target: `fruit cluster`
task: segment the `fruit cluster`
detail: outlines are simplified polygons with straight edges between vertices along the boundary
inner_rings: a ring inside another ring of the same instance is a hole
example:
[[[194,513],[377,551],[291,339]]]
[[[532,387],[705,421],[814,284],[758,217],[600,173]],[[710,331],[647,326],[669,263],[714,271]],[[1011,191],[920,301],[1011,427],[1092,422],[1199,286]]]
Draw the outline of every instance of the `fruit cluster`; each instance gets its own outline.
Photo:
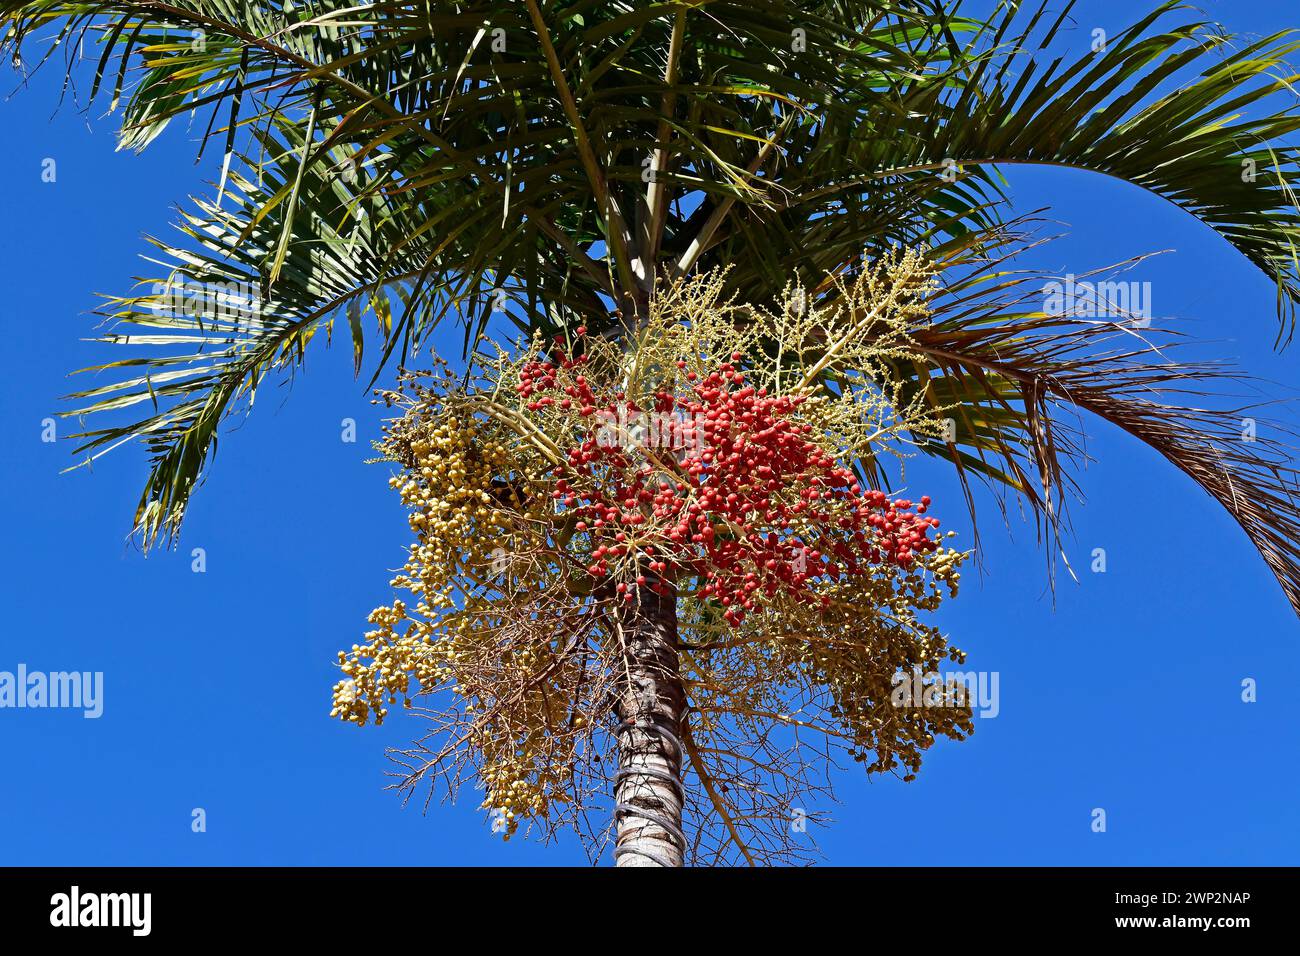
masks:
[[[776,395],[747,383],[738,351],[702,376],[678,362],[678,390],[661,385],[649,395],[650,410],[641,408],[620,390],[601,396],[581,371],[586,355],[533,360],[522,366],[516,390],[531,413],[557,408],[593,423],[581,441],[566,452],[564,464],[554,469],[553,498],[593,543],[588,571],[598,579],[611,575],[613,559],[625,558],[637,571],[616,585],[623,600],[634,599],[634,583],[662,590],[666,580],[698,579],[697,597],[717,601],[728,624],[737,625],[780,591],[811,594],[817,582],[868,573],[884,561],[905,567],[939,546],[928,534],[940,521],[925,515],[931,500],[891,499],[881,491],[867,489],[816,440],[814,424],[798,417],[809,395]],[[643,418],[648,412],[687,424],[685,446],[667,460],[652,448],[635,448],[603,440],[598,422]]]
[[[339,665],[347,678],[335,685],[333,716],[364,726],[371,716],[381,725],[388,712],[387,705],[408,694],[410,675],[422,686],[435,686],[450,675],[445,663],[459,653],[454,632],[431,654],[434,632],[429,620],[455,606],[457,585],[464,574],[492,564],[520,517],[515,510],[503,507],[497,478],[509,462],[506,444],[485,433],[471,417],[454,409],[431,408],[401,431],[399,452],[405,471],[389,480],[409,509],[408,522],[417,537],[403,572],[392,584],[413,592],[420,601],[413,616],[403,601],[372,612],[369,622],[379,628],[367,634],[365,645],[353,645],[351,653],[339,652]],[[394,630],[410,620],[413,624],[404,634]]]
[[[943,426],[905,397],[880,387],[889,362],[911,361],[905,342],[926,277],[918,259],[903,257],[863,276],[847,293],[846,313],[870,316],[827,345],[825,329],[844,327],[844,317],[788,305],[774,313],[746,306],[741,316],[722,297],[722,276],[698,277],[663,292],[634,342],[576,333],[477,356],[477,378],[443,371],[409,376],[382,400],[400,409],[376,447],[400,469],[392,481],[407,508],[415,540],[393,586],[415,596],[374,611],[366,641],[341,654],[332,714],[353,723],[382,722],[394,702],[432,701],[430,740],[400,754],[406,788],[433,776],[454,787],[470,773],[486,791],[482,805],[512,833],[520,826],[571,824],[608,789],[610,705],[624,677],[619,621],[650,590],[676,595],[680,665],[699,762],[691,771],[714,788],[706,798],[750,801],[732,816],[738,826],[787,828],[788,807],[818,787],[804,741],[814,734],[874,772],[917,771],[923,753],[939,735],[960,739],[972,730],[969,710],[901,708],[890,703],[893,675],[962,658],[923,616],[956,592],[962,555],[942,545],[929,497],[896,497],[870,487],[867,470],[917,436],[939,436]],[[835,374],[836,389],[823,389],[807,368]],[[791,737],[788,755],[770,748]]]

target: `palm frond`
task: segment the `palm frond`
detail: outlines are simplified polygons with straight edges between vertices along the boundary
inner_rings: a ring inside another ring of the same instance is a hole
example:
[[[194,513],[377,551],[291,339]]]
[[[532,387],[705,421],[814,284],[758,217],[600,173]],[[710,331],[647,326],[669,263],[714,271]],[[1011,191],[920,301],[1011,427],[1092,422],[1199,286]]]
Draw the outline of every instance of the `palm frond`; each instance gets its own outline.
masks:
[[[1074,475],[1087,460],[1085,439],[1089,421],[1119,428],[1154,450],[1218,501],[1243,529],[1275,575],[1292,606],[1300,613],[1300,472],[1293,466],[1296,436],[1285,424],[1272,420],[1268,401],[1244,401],[1241,392],[1264,392],[1248,375],[1228,364],[1187,359],[1182,352],[1191,343],[1182,336],[1117,312],[1112,318],[1046,310],[1043,274],[1010,268],[1012,258],[1025,248],[1004,236],[1011,246],[996,256],[963,257],[949,263],[959,275],[936,301],[932,323],[914,330],[908,346],[930,360],[922,367],[898,370],[899,378],[911,381],[907,394],[924,393],[934,408],[950,416],[950,440],[920,446],[938,457],[953,460],[959,473],[977,475],[1014,490],[1032,507],[1052,555],[1061,552],[1069,501],[1082,495]],[[1080,277],[1100,284],[1128,264]]]

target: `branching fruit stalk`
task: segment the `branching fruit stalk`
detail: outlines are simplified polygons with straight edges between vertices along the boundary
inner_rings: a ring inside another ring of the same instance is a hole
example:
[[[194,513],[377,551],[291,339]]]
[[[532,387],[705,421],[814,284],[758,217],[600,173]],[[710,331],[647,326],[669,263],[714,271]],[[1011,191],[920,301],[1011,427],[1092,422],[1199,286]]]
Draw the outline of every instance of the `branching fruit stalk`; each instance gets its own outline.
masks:
[[[812,308],[795,284],[771,309],[726,298],[726,274],[715,272],[663,284],[625,328],[589,334],[586,324],[560,335],[478,352],[470,381],[448,367],[404,375],[384,401],[403,410],[376,447],[402,470],[389,479],[407,506],[415,540],[394,585],[414,596],[371,612],[365,642],[340,653],[332,715],[359,725],[383,722],[391,705],[447,692],[448,706],[427,712],[436,729],[394,758],[405,768],[402,789],[445,778],[452,792],[473,774],[496,833],[552,835],[562,828],[607,835],[588,848],[619,866],[672,867],[703,861],[757,862],[799,858],[804,847],[788,824],[789,809],[827,791],[804,758],[811,733],[873,773],[903,769],[910,780],[936,735],[961,739],[972,731],[970,709],[954,696],[949,707],[902,706],[893,696],[893,674],[936,671],[942,660],[964,661],[937,627],[918,618],[955,594],[962,554],[942,547],[929,497],[894,499],[860,479],[850,464],[944,430],[928,405],[876,384],[887,379],[886,363],[914,361],[906,335],[925,320],[929,267],[918,254],[883,256],[842,291],[844,303]],[[837,389],[820,392],[788,370],[817,367],[837,377]],[[828,343],[824,331],[848,328]]]

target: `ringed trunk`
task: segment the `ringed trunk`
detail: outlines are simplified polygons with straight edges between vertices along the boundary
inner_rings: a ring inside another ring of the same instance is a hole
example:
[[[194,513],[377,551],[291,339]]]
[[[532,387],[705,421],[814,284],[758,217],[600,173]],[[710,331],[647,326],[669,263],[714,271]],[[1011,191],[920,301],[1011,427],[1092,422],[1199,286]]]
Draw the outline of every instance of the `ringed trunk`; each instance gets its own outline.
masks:
[[[648,586],[633,586],[636,598],[625,603],[618,612],[618,630],[624,669],[616,690],[615,713],[619,721],[615,731],[620,766],[615,779],[616,865],[622,867],[682,867],[687,841],[682,829],[684,789],[680,779],[684,757],[680,730],[686,703],[679,670],[675,590],[660,596]]]

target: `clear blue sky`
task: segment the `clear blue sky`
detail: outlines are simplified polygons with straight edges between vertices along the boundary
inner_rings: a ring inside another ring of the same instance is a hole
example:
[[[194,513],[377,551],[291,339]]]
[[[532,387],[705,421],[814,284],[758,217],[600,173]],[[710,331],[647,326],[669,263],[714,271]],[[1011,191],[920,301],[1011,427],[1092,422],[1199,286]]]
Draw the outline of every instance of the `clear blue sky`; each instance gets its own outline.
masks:
[[[0,710],[0,746],[8,765],[0,795],[0,864],[530,864],[586,861],[574,838],[551,847],[492,836],[471,793],[424,816],[386,791],[384,745],[404,743],[420,728],[399,714],[383,729],[358,730],[327,718],[335,652],[358,638],[370,609],[389,600],[388,570],[400,565],[408,530],[380,466],[363,464],[378,422],[344,348],[317,350],[292,388],[263,387],[254,416],[228,431],[175,552],[143,556],[125,540],[146,465],[140,448],[121,449],[90,470],[64,474],[71,446],[41,442],[41,420],[63,409],[69,370],[105,359],[105,348],[87,344],[95,292],[124,292],[145,246],[139,236],[169,229],[171,205],[217,176],[215,155],[194,166],[194,131],[173,130],[143,156],[114,153],[113,121],[66,103],[58,114],[55,70],[0,107],[6,146],[0,152],[3,373],[0,377],[0,518],[7,543],[0,555],[0,669],[104,671],[105,713],[95,721],[71,711]],[[1095,426],[1070,556],[1082,580],[1061,579],[1053,605],[1031,526],[985,518],[985,576],[970,575],[943,622],[976,669],[1001,672],[1001,713],[964,743],[940,742],[915,783],[839,774],[835,822],[817,838],[832,864],[1300,864],[1300,707],[1300,628],[1273,579],[1240,531],[1202,492],[1132,440]],[[1085,174],[1013,170],[1012,193],[1025,211],[1049,204],[1071,233],[1035,258],[1043,267],[1074,273],[1157,249],[1176,248],[1129,277],[1153,282],[1156,314],[1215,344],[1202,354],[1231,357],[1294,392],[1296,349],[1275,356],[1273,287],[1210,232],[1177,209],[1132,187]],[[1300,24],[1293,4],[1268,0],[1248,4],[1208,1],[1201,7],[1235,31],[1257,33]],[[912,487],[932,494],[947,526],[970,534],[949,474],[933,465],[912,472]],[[1083,0],[1076,15],[1081,46],[1093,26],[1125,26],[1139,4]],[[1108,550],[1108,573],[1088,573],[1092,548]],[[340,441],[341,419],[359,421],[359,443]],[[1241,680],[1258,680],[1258,703],[1241,702]],[[191,573],[191,548],[206,549],[207,573]],[[191,833],[191,809],[207,810],[207,833]],[[1090,832],[1094,807],[1107,809],[1107,833]],[[58,160],[57,183],[41,182],[44,158]]]

